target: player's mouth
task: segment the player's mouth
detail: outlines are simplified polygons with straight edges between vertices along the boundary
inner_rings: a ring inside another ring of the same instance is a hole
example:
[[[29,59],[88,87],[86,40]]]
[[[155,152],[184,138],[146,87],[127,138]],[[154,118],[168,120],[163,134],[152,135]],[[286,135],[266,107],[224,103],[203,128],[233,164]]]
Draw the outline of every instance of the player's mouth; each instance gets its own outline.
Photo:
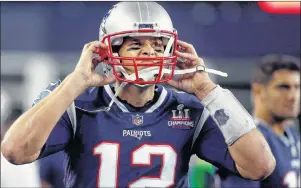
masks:
[[[149,81],[155,81],[157,79],[158,75],[155,75],[152,79],[148,80],[144,80],[143,78],[139,78],[139,81],[144,81],[142,82]],[[142,85],[143,85],[143,84],[142,83]]]
[[[138,80],[142,82],[151,81],[155,81],[157,79],[158,75],[159,74],[155,74],[152,79],[146,80],[145,80],[139,76],[139,73],[138,75],[139,79]],[[118,76],[123,79],[127,78],[121,73],[120,72]],[[130,75],[133,74],[135,73],[131,71],[127,71],[129,75],[130,73]],[[140,84],[143,85],[145,84]]]
[[[159,63],[157,61],[147,60],[143,60],[141,61],[137,61],[138,64],[154,64]]]
[[[136,64],[138,65],[138,69],[141,70],[149,67],[151,67],[147,65],[155,65],[160,63],[160,61],[152,61],[148,60],[150,61],[137,61]]]
[[[297,108],[296,105],[285,105],[284,108],[290,111],[293,111]]]

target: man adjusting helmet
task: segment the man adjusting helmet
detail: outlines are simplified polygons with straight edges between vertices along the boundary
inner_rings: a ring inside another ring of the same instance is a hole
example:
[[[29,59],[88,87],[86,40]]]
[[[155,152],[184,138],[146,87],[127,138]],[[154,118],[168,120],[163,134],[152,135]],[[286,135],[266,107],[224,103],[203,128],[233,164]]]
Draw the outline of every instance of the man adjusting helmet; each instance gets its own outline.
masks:
[[[86,44],[76,67],[64,80],[52,83],[37,97],[32,108],[23,114],[12,126],[3,140],[1,149],[5,157],[14,164],[22,164],[31,162],[63,150],[68,157],[66,187],[88,187],[189,187],[187,177],[190,157],[195,154],[202,159],[246,179],[259,180],[271,174],[275,166],[275,160],[264,138],[256,129],[252,118],[228,89],[224,89],[210,80],[208,73],[214,73],[227,77],[225,73],[205,68],[205,64],[192,45],[180,40],[168,14],[163,7],[154,2],[122,2],[113,6],[103,19],[100,28],[100,39]],[[183,92],[179,92],[163,87],[158,83],[165,83]],[[101,63],[104,75],[97,73],[94,68]],[[176,80],[173,75],[179,75]],[[115,82],[115,86],[110,85]]]

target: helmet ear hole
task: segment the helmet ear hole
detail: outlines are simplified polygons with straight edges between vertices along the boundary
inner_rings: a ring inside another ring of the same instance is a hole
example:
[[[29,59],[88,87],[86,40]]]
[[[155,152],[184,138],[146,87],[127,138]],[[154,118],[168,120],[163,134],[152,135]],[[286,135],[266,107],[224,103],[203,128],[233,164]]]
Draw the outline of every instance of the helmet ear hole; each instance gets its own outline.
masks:
[[[112,40],[112,49],[113,53],[119,53],[119,51],[121,47],[124,42],[129,37],[123,37],[125,38],[120,37],[118,38],[116,38]]]
[[[120,46],[123,42],[123,38],[119,37],[121,38],[117,38],[112,41],[112,46]]]

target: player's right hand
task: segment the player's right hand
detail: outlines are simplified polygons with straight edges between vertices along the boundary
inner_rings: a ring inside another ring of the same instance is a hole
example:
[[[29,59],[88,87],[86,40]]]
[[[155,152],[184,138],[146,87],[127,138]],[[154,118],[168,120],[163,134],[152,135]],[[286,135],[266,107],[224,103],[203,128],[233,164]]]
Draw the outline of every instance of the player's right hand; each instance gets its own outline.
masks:
[[[93,87],[102,86],[108,84],[109,84],[115,81],[115,76],[113,75],[109,77],[108,77],[101,75],[95,71],[96,66],[97,66],[101,59],[99,56],[93,57],[93,54],[97,54],[98,50],[103,49],[101,50],[105,50],[109,47],[103,43],[99,41],[92,41],[94,42],[87,43],[83,48],[81,56],[77,65],[75,69],[72,74],[74,75],[72,76],[80,77],[76,79],[78,83],[77,82],[77,86],[82,87],[83,91],[89,87]]]

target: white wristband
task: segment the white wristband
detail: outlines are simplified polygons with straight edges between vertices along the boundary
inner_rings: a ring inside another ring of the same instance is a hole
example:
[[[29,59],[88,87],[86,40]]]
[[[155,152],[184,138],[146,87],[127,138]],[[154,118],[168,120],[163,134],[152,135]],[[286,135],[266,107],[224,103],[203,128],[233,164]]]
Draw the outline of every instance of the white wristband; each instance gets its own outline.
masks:
[[[248,132],[254,128],[255,128],[255,125],[251,115],[247,111],[229,90],[221,88],[219,85],[214,89],[203,99],[201,103],[207,108],[210,114],[214,120],[217,124],[223,135],[225,139],[225,141],[228,145],[232,145],[235,141]]]

